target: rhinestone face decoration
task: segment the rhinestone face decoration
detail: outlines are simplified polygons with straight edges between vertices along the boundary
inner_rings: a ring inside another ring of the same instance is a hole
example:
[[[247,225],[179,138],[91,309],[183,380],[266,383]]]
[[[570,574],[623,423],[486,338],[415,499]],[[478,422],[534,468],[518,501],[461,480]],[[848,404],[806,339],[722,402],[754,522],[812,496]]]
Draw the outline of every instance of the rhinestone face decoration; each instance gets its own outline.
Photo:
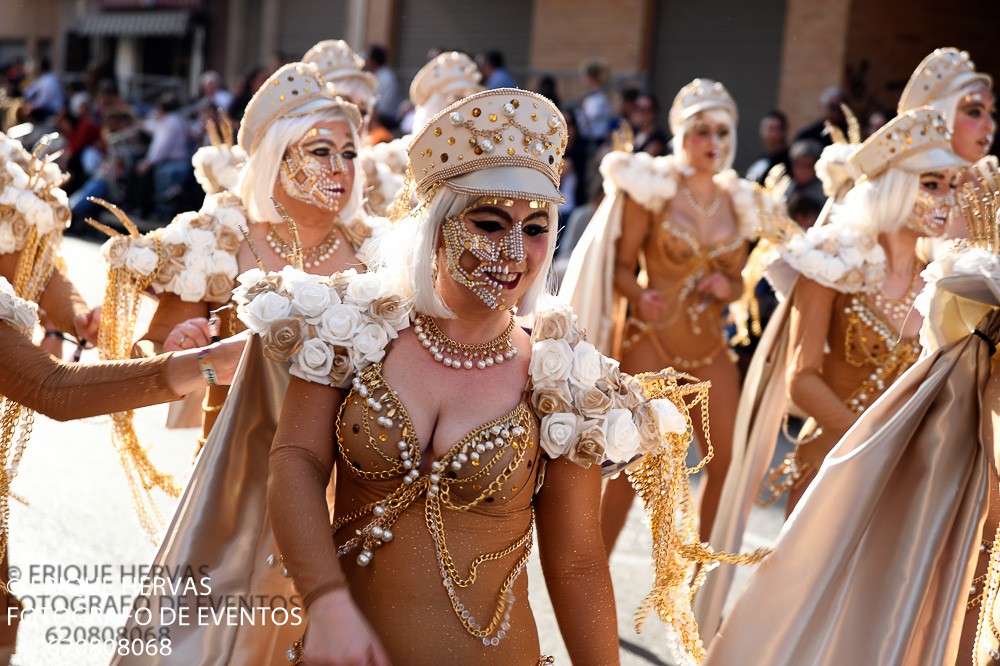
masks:
[[[325,128],[312,128],[302,140],[289,148],[280,168],[280,180],[283,188],[292,198],[318,207],[329,212],[337,212],[340,208],[340,202],[347,192],[344,180],[349,178],[353,181],[353,160],[357,157],[352,143],[337,153],[333,147],[332,131]],[[328,146],[330,151],[328,157],[314,154],[315,149]],[[317,140],[326,137],[322,142]]]
[[[906,222],[906,226],[924,236],[933,237],[940,237],[944,231],[948,215],[955,202],[955,195],[950,191],[945,196],[937,197],[921,188],[918,193],[913,209]]]
[[[506,273],[510,270],[506,262],[521,263],[525,258],[523,235],[523,220],[517,222],[499,239],[495,240],[484,234],[469,229],[465,220],[468,212],[488,202],[480,200],[457,217],[448,218],[443,225],[444,243],[448,269],[453,279],[469,289],[493,310],[500,307],[500,295],[503,288],[502,284],[491,277],[488,273]],[[461,258],[467,251],[479,262],[470,272],[461,265]],[[498,200],[506,205],[513,205],[513,200]]]

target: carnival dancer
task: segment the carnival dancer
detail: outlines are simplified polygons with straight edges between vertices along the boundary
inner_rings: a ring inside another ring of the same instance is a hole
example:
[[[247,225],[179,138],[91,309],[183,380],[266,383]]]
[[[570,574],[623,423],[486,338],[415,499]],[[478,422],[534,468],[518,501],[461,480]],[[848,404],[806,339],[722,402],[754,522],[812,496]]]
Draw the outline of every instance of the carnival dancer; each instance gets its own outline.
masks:
[[[888,666],[917,664],[939,666],[1000,662],[995,609],[1000,573],[997,549],[993,548],[989,570],[983,564],[982,526],[989,509],[990,488],[996,485],[994,445],[1000,425],[1000,380],[995,353],[1000,337],[1000,239],[997,214],[1000,192],[973,192],[963,207],[970,213],[970,236],[927,267],[923,274],[926,285],[916,304],[924,318],[920,336],[925,355],[885,391],[833,448],[775,544],[774,551],[753,575],[709,650],[706,665],[765,663],[775,665],[873,663]],[[915,141],[909,149],[918,151],[923,143]],[[1000,184],[995,169],[990,182]]]
[[[940,114],[926,107],[898,116],[864,142],[847,161],[857,182],[826,224],[788,239],[781,254],[782,261],[769,267],[769,277],[778,290],[788,294],[770,322],[750,368],[736,421],[736,459],[723,494],[724,518],[711,536],[712,547],[731,551],[740,548],[746,519],[759,491],[764,505],[789,492],[788,513],[793,509],[829,451],[859,417],[918,357],[920,317],[911,308],[924,283],[919,274],[925,264],[915,254],[919,238],[940,236],[953,203],[952,171],[966,163],[951,151],[951,137]],[[695,602],[706,642],[712,640],[733,575],[730,567],[713,574]],[[795,451],[762,483],[785,417],[789,397],[809,419],[797,435]]]
[[[600,165],[609,193],[573,253],[560,293],[571,302],[598,348],[621,359],[623,370],[635,373],[668,365],[710,381],[713,458],[701,491],[700,530],[705,538],[711,532],[732,448],[732,430],[740,389],[739,373],[726,342],[724,317],[727,306],[745,292],[741,273],[748,256],[748,240],[756,235],[762,207],[770,211],[774,204],[731,170],[736,148],[737,105],[722,84],[708,79],[696,79],[679,91],[668,114],[676,153],[662,158],[614,151]],[[610,555],[634,496],[625,477],[607,485],[602,506],[602,526],[606,548]],[[623,298],[629,302],[629,317],[624,320]],[[644,280],[636,278],[640,265]]]
[[[145,272],[123,275],[132,285],[150,281],[162,297],[145,340],[183,349],[208,340],[209,330],[195,318],[229,302],[237,273],[259,265],[277,271],[297,255],[308,272],[327,274],[350,269],[363,270],[376,222],[363,211],[354,169],[361,118],[356,106],[335,95],[313,64],[293,63],[280,68],[253,97],[246,111],[237,139],[250,158],[242,170],[237,192],[209,196],[200,212],[180,215],[168,227],[138,239],[117,239],[107,246],[113,269],[128,270],[128,254],[144,246],[158,253]],[[296,595],[276,563],[264,495],[267,476],[267,459],[288,377],[284,370],[262,356],[260,346],[251,345],[230,393],[235,401],[230,404],[224,387],[211,388],[205,400],[205,447],[154,563],[172,567],[189,563],[207,567],[218,595],[255,596],[297,607]],[[255,632],[253,627],[243,626],[171,627],[172,655],[134,657],[142,663],[250,663],[282,658],[289,639],[276,632]],[[243,327],[228,310],[222,314],[222,337],[229,336]],[[286,225],[273,202],[280,204],[295,221]],[[153,605],[173,601],[157,597]]]
[[[436,663],[543,664],[523,572],[537,527],[543,571],[566,644],[574,662],[618,664],[615,606],[598,522],[602,463],[624,463],[645,452],[673,451],[674,481],[682,481],[690,420],[678,386],[631,378],[586,342],[568,307],[541,301],[554,250],[559,174],[566,142],[566,125],[557,108],[546,98],[523,90],[499,89],[471,95],[431,118],[410,144],[409,161],[419,206],[387,236],[375,273],[315,278],[291,271],[246,282],[240,317],[265,339],[270,354],[286,358],[293,374],[271,457],[269,504],[282,556],[308,609],[308,628],[290,656],[304,663]],[[337,470],[333,531],[324,492],[332,470]],[[535,313],[531,334],[519,327],[517,316]],[[669,505],[661,516],[683,515],[680,505]],[[662,546],[676,555],[676,541],[665,539]],[[330,301],[316,313],[317,299]]]
[[[378,82],[375,76],[364,69],[364,58],[352,50],[345,40],[324,40],[317,43],[303,55],[302,62],[314,64],[317,68],[320,76],[325,82],[330,84],[334,94],[344,98],[359,108],[362,122],[357,131],[362,142],[368,130],[368,122],[374,110],[375,98]]]

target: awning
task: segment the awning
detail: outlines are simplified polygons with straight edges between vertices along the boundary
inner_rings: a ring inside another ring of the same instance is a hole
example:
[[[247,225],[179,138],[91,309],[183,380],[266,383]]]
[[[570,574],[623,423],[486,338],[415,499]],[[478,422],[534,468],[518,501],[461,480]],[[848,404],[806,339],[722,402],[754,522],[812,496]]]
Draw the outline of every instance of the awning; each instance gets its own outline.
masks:
[[[127,37],[172,36],[182,36],[187,33],[191,12],[180,10],[161,11],[156,9],[129,12],[98,12],[85,15],[76,29],[77,33],[87,36]]]

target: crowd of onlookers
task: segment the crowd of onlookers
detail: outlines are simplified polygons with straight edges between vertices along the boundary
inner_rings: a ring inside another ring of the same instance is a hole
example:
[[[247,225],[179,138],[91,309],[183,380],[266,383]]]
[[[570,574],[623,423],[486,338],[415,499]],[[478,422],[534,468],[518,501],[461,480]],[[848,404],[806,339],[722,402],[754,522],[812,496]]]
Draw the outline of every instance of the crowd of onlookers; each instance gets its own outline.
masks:
[[[28,146],[51,131],[59,134],[60,163],[71,178],[66,186],[76,221],[93,211],[87,196],[110,197],[137,218],[165,221],[181,211],[198,207],[201,193],[193,177],[191,157],[196,148],[209,142],[204,123],[225,113],[237,124],[254,92],[278,66],[291,59],[278,55],[248,71],[229,89],[214,70],[201,75],[199,96],[186,104],[178,90],[161,91],[153,101],[123,99],[109,67],[90,69],[85,79],[65,85],[44,58],[36,64],[16,60],[0,69],[0,98],[4,107],[0,128],[19,138]],[[649,90],[634,81],[615,86],[607,64],[597,59],[583,64],[577,89],[584,91],[573,100],[561,100],[555,76],[543,75],[533,82],[517,80],[507,68],[503,53],[489,50],[476,56],[485,88],[528,86],[554,100],[564,110],[570,130],[562,188],[568,202],[560,209],[563,232],[560,253],[569,253],[603,195],[597,167],[603,154],[612,147],[612,137],[627,124],[634,150],[655,156],[669,154],[671,137],[666,122],[666,110]],[[824,130],[827,122],[846,130],[847,123],[841,105],[845,97],[841,90],[829,87],[820,98],[823,116],[790,138],[787,117],[776,109],[760,120],[759,137],[764,149],[745,172],[746,178],[762,183],[775,165],[783,165],[791,181],[785,195],[790,215],[804,227],[813,223],[826,201],[814,167],[822,150],[832,139]],[[413,131],[413,107],[382,46],[370,46],[365,53],[365,68],[377,78],[379,88],[369,123],[368,143],[387,141]],[[866,118],[865,129],[871,133],[887,120],[888,113],[877,111]],[[427,54],[429,60],[443,51],[436,48]]]

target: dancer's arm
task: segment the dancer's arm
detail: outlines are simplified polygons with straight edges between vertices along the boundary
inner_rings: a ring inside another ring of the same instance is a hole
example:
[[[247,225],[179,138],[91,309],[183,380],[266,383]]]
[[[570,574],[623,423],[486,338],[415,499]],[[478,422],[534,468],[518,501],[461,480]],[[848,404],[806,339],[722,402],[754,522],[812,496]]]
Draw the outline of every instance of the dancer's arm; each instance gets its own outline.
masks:
[[[275,536],[286,567],[290,573],[309,613],[309,620],[305,640],[304,663],[361,663],[388,664],[378,638],[352,600],[330,531],[331,527],[325,493],[335,461],[335,421],[344,391],[291,377],[271,452],[268,485],[268,504]]]
[[[52,418],[62,421],[133,409],[177,399],[183,395],[205,385],[197,349],[146,359],[74,364],[63,363],[36,346],[22,334],[6,323],[0,323],[0,395]],[[245,336],[211,347],[208,358],[214,367],[218,383],[227,383],[231,380],[245,344]]]
[[[651,228],[651,213],[627,195],[625,195],[621,235],[618,240],[615,254],[614,281],[615,289],[629,300],[638,310],[639,317],[647,321],[654,321],[662,318],[665,314],[662,296],[655,290],[642,288],[638,283],[636,277],[639,261],[639,254],[646,241]]]
[[[789,348],[787,375],[790,396],[797,406],[818,422],[826,432],[841,435],[853,425],[856,417],[825,381],[822,374],[826,346],[833,315],[833,302],[837,292],[801,276],[794,292],[790,319]]]
[[[535,505],[540,557],[546,584],[566,647],[574,664],[619,664],[617,623],[614,595],[600,525],[601,470],[599,464],[584,468],[564,457],[547,461],[544,484],[535,501]]]
[[[160,295],[156,310],[151,320],[147,331],[133,349],[133,357],[150,356],[163,351],[164,347],[176,326],[188,320],[198,318],[207,319],[210,313],[209,304],[205,301],[190,302],[182,300],[178,295],[168,292]],[[197,346],[207,344],[211,340],[200,338],[192,342]]]

